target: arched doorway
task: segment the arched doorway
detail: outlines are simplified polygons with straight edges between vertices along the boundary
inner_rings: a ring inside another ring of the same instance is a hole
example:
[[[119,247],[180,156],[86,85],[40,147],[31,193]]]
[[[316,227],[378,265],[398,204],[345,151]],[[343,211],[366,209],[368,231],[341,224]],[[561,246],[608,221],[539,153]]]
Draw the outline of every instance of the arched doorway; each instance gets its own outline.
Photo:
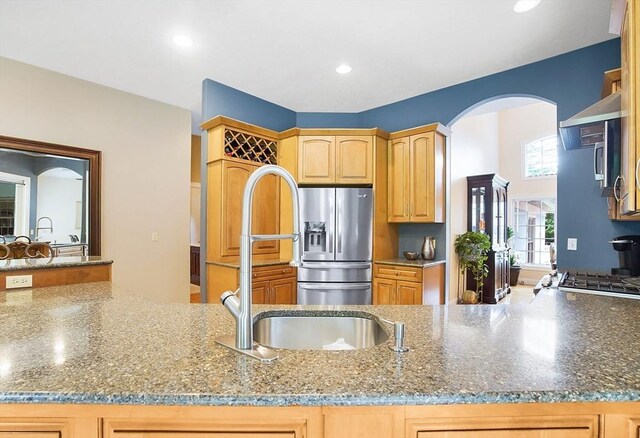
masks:
[[[519,256],[522,267],[520,281],[528,284],[535,283],[544,273],[545,253],[548,257],[548,243],[555,240],[555,227],[551,239],[545,237],[545,221],[553,220],[555,225],[555,215],[557,156],[557,145],[555,151],[551,145],[557,140],[557,122],[556,105],[543,98],[519,95],[515,96],[498,96],[473,105],[454,118],[449,125],[452,131],[448,159],[449,200],[448,237],[449,266],[448,273],[448,303],[457,303],[463,281],[459,276],[457,256],[453,248],[453,243],[457,235],[467,231],[467,176],[495,173],[510,181],[507,225],[514,230],[515,235],[510,243],[514,248],[513,254]],[[543,162],[542,149],[546,152],[544,163],[555,158],[555,172],[536,173],[537,166]],[[540,150],[539,161],[534,154]]]

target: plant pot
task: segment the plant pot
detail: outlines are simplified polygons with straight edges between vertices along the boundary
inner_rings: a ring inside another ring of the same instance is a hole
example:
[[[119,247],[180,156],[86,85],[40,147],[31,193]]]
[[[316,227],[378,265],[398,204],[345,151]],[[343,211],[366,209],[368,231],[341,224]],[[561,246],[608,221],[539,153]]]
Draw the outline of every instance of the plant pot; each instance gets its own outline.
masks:
[[[478,296],[476,292],[472,290],[465,290],[462,296],[462,303],[465,304],[477,304],[478,302]]]
[[[518,283],[519,275],[521,270],[521,266],[511,266],[510,269],[510,286],[516,286]]]

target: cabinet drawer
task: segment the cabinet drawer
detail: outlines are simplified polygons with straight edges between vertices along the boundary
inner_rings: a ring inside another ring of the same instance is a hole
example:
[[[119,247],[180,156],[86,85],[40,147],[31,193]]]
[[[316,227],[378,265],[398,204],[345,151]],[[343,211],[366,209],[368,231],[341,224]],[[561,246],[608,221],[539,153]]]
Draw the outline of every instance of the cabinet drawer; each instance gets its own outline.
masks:
[[[414,268],[412,267],[388,265],[375,265],[374,272],[374,276],[383,278],[404,280],[405,281],[422,282],[423,276],[423,269],[419,267]]]
[[[296,277],[296,269],[292,267],[285,264],[283,265],[260,267],[254,267],[252,271],[252,279],[255,280],[266,279],[281,278]]]

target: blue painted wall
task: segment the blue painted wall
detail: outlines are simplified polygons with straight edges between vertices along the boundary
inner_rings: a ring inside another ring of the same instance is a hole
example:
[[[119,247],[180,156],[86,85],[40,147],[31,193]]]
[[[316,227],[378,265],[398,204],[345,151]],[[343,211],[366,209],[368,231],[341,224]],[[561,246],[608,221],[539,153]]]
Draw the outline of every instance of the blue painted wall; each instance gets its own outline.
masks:
[[[296,120],[297,118],[296,126],[302,128],[316,128],[320,127],[325,128],[356,128],[360,127],[359,117],[358,113],[318,113],[302,112],[297,114]]]
[[[204,79],[203,84],[202,113],[203,122],[218,115],[222,115],[277,131],[282,131],[296,126],[296,113],[293,111],[265,100],[209,79]]]
[[[517,96],[534,96],[555,103],[559,120],[564,120],[600,99],[603,72],[620,66],[620,39],[615,39],[517,68],[418,96],[357,114],[303,113],[296,115],[291,111],[209,80],[205,81],[204,108],[203,114],[210,116],[222,114],[273,129],[282,130],[295,125],[303,127],[379,127],[390,132],[435,122],[450,125],[475,106],[498,97]],[[601,198],[592,175],[592,150],[565,151],[561,149],[559,155],[558,194],[558,263],[561,268],[607,271],[617,264],[617,255],[606,241],[616,236],[626,234],[640,234],[640,223],[620,223],[608,221],[606,199]],[[428,226],[401,226],[399,243],[413,246],[419,235],[438,234]],[[567,251],[566,243],[568,237],[578,238],[578,251]]]

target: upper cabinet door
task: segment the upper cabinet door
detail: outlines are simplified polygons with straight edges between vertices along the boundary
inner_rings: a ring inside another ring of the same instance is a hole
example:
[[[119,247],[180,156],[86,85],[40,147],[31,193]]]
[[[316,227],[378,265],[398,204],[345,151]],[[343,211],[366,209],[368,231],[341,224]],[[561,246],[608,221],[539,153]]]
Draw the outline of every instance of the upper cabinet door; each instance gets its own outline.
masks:
[[[409,222],[409,137],[398,138],[390,141],[388,151],[388,220],[390,222]]]
[[[432,132],[410,136],[410,159],[409,186],[410,193],[409,214],[411,222],[445,222],[445,139],[442,135]]]
[[[255,188],[253,199],[252,220],[252,234],[280,234],[280,179],[277,175],[270,174],[263,177],[258,183]],[[280,244],[280,240],[271,240],[269,241],[259,241],[253,243],[253,254],[272,254],[277,255],[279,252]]]
[[[373,184],[373,146],[372,137],[362,136],[352,137],[336,136],[336,178],[335,182],[339,184]]]
[[[434,132],[418,135],[410,136],[410,161],[411,165],[410,172],[410,220],[420,222],[430,222],[434,221],[434,196],[435,192],[434,181]]]
[[[298,182],[302,184],[331,184],[335,182],[335,136],[301,136],[299,140],[299,155]]]
[[[239,256],[242,210],[242,202],[245,187],[250,174],[258,167],[257,165],[226,161],[222,161],[222,205],[220,221],[222,233],[221,250],[221,256]],[[217,190],[214,186],[210,190]]]

